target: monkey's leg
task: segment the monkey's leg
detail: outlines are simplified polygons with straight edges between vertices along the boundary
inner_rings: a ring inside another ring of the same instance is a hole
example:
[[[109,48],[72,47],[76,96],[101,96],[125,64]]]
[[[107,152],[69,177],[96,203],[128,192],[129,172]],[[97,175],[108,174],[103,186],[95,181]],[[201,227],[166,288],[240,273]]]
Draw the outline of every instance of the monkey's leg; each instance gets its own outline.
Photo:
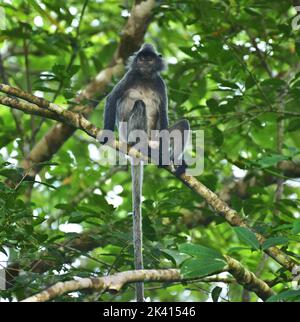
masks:
[[[190,126],[188,121],[184,119],[177,122],[172,126],[169,128],[170,136],[173,130],[178,131],[179,131],[181,141],[177,142],[178,145],[179,143],[179,149],[176,148],[176,142],[177,141],[171,140],[170,145],[170,159],[176,167],[175,174],[179,175],[185,172],[187,166],[184,160],[183,155],[188,140],[188,136],[187,133],[189,133],[184,131],[188,131],[190,130]]]
[[[133,238],[134,250],[135,268],[136,270],[143,269],[142,242],[142,221],[141,198],[142,194],[143,174],[143,162],[134,162],[137,160],[132,160],[132,164],[131,168],[132,174],[132,189],[133,211]],[[132,143],[134,144],[137,142],[131,142],[130,132],[136,130],[142,130],[147,132],[146,111],[145,105],[143,101],[138,100],[135,103],[130,115],[128,123],[128,143]],[[144,284],[140,282],[136,284],[136,297],[138,302],[144,302]]]
[[[143,101],[141,100],[137,100],[134,104],[134,105],[129,115],[128,126],[128,144],[133,145],[137,143],[136,141],[131,134],[132,131],[139,130],[143,131],[147,134],[147,122],[146,107]]]

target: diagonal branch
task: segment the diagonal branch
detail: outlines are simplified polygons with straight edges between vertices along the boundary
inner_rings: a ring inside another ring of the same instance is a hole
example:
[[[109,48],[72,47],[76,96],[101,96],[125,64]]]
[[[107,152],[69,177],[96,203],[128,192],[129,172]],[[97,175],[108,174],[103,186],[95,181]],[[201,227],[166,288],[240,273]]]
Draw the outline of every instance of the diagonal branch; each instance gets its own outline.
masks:
[[[224,255],[225,258],[228,264],[228,272],[235,277],[236,281],[240,284],[244,286],[244,288],[257,294],[261,299],[265,300],[270,296],[274,295],[274,293],[267,283],[262,280],[256,275],[252,272],[248,270],[238,261],[231,257]]]
[[[239,214],[233,209],[229,207],[227,203],[221,200],[218,196],[199,181],[196,178],[183,174],[179,177],[181,181],[192,190],[205,199],[208,204],[212,206],[217,213],[221,216],[232,226],[238,226],[247,228],[252,231],[253,230],[249,225],[245,219],[241,218]],[[290,256],[286,255],[283,251],[276,247],[270,247],[264,251],[276,261],[288,270],[292,271],[296,264],[296,263]],[[266,239],[263,235],[254,231],[255,234],[260,244],[262,244]]]
[[[26,113],[30,114],[41,115],[52,119],[56,119],[76,129],[80,129],[87,133],[90,136],[96,138],[101,134],[102,130],[95,126],[82,115],[63,108],[55,104],[49,103],[48,109],[43,106],[41,107],[35,104],[26,102],[17,98],[15,98],[0,96],[0,104],[19,109]],[[203,198],[204,198],[207,203],[212,206],[217,213],[221,216],[232,226],[238,226],[247,228],[252,230],[246,220],[240,217],[240,215],[233,209],[229,207],[227,203],[223,201],[213,192],[194,177],[182,173],[178,178],[188,187]],[[265,250],[264,251],[276,261],[288,270],[292,271],[297,263],[289,256],[277,247],[273,246]],[[147,157],[134,148],[129,146],[124,142],[113,140],[107,144],[111,147],[134,158],[138,158],[147,162],[152,162]],[[266,239],[261,233],[254,232],[261,245]],[[0,91],[8,94],[10,87],[6,85],[0,84]],[[19,97],[24,97],[29,94],[20,90],[15,91]],[[170,167],[165,167],[170,173],[175,174],[173,169]],[[33,102],[33,97],[29,99]]]

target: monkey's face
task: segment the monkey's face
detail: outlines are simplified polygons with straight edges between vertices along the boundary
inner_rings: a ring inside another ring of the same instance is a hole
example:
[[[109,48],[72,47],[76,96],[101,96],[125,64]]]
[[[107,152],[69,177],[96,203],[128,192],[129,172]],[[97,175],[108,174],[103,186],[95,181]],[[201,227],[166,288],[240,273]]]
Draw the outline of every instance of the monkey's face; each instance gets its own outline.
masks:
[[[155,71],[156,70],[155,66],[157,65],[157,60],[155,56],[153,55],[141,55],[137,57],[137,66],[139,70],[143,73],[150,73]]]
[[[144,44],[141,49],[137,52],[131,57],[130,57],[128,66],[130,70],[139,74],[144,78],[149,78],[165,69],[165,63],[161,55],[157,53],[152,45],[148,44]]]

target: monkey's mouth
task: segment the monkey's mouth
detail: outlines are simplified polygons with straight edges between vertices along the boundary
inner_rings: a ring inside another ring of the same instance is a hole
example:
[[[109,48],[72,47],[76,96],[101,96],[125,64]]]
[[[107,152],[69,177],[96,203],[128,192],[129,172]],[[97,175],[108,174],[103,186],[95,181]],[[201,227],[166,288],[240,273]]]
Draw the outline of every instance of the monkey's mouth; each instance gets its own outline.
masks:
[[[145,66],[140,66],[139,69],[142,74],[146,73],[147,74],[152,72],[152,66],[147,66],[143,65]]]

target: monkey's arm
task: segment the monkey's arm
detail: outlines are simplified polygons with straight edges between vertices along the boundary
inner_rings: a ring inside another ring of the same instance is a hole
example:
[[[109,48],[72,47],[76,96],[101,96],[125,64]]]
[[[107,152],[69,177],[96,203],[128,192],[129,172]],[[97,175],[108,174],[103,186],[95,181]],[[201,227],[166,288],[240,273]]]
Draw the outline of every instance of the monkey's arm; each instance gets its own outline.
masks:
[[[121,97],[123,93],[123,90],[124,86],[122,85],[123,81],[124,83],[123,78],[113,89],[109,95],[107,96],[105,105],[104,114],[104,119],[103,132],[100,139],[100,143],[105,144],[112,136],[112,132],[114,131],[116,122],[117,106],[118,101]]]
[[[122,97],[125,91],[131,84],[131,78],[129,74],[130,73],[126,73],[122,79],[117,83],[111,92],[107,97],[105,106],[104,115],[104,130],[107,130],[114,131],[116,122],[117,112],[117,108],[118,100],[122,99]]]
[[[115,95],[111,95],[114,93],[111,93],[106,99],[105,107],[104,112],[104,121],[103,130],[100,138],[99,141],[101,144],[105,144],[110,140],[112,139],[112,132],[114,131],[116,119],[116,114],[117,96]]]
[[[166,89],[166,86],[163,80],[159,77],[157,84],[159,93],[160,93],[160,101],[161,99],[160,106],[159,117],[160,125],[160,130],[168,129],[169,124],[168,117],[168,101]]]
[[[116,119],[116,110],[117,100],[117,96],[115,93],[111,93],[107,98],[106,101],[104,113],[104,130],[107,130],[114,131]]]
[[[184,131],[189,129],[189,124],[187,120],[183,120],[178,122],[169,129],[168,114],[168,101],[165,83],[160,77],[159,79],[158,85],[159,87],[159,93],[161,93],[160,116],[160,130],[168,129],[170,131],[177,129],[182,132],[182,136],[184,139]],[[187,166],[182,156],[180,156],[181,160],[181,164],[175,167],[175,175],[179,175],[185,172]],[[170,160],[173,164],[175,162],[174,157],[174,146],[170,145],[170,141],[164,143],[171,148],[169,150],[170,156]],[[163,150],[160,148],[159,158],[159,167],[162,167],[162,156]],[[183,152],[186,144],[186,140],[183,140],[182,145],[182,152]],[[162,140],[160,137],[160,147],[162,146]]]
[[[159,109],[158,130],[162,131],[163,130],[168,130],[169,123],[168,118],[168,100],[167,95],[166,86],[162,78],[158,77],[155,84],[156,89],[159,94],[160,100]],[[158,143],[159,152],[158,167],[163,167],[164,166],[163,161],[163,154],[167,153],[166,148],[168,151],[169,142],[162,142],[166,140],[165,136],[164,136],[159,138],[159,145]]]

